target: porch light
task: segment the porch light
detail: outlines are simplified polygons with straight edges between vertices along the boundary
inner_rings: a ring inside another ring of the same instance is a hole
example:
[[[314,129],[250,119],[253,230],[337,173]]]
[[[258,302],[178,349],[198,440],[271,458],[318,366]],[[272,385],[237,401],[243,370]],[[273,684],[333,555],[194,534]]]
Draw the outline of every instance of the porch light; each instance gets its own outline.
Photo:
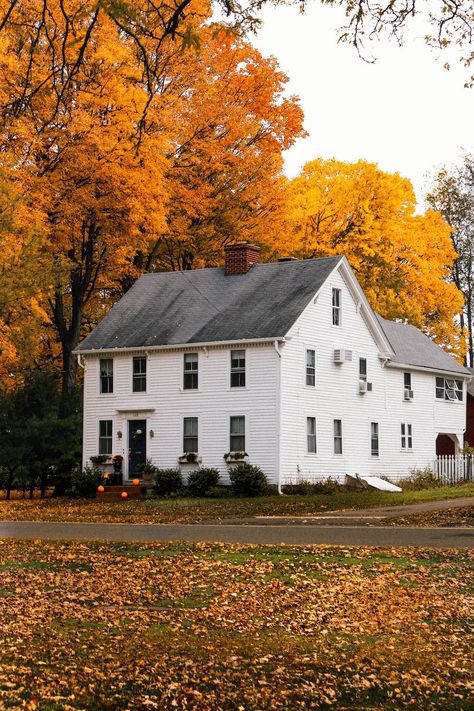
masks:
[[[118,439],[121,439],[122,437],[122,433],[121,431],[117,431],[117,435]]]
[[[152,430],[150,430],[149,434],[150,438],[153,438],[154,436],[154,431]]]

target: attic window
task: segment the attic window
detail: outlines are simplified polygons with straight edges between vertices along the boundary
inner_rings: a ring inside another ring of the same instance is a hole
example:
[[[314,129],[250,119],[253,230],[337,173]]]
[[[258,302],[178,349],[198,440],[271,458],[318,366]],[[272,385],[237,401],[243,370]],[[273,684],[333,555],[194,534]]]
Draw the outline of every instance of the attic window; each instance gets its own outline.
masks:
[[[341,316],[341,310],[342,300],[341,289],[337,288],[332,288],[332,324],[336,326],[341,326],[342,321]]]

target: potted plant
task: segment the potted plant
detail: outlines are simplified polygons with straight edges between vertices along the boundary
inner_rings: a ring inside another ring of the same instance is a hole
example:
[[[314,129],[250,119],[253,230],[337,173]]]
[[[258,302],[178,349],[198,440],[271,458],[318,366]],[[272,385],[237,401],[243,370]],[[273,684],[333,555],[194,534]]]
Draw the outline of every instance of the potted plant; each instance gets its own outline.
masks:
[[[123,456],[118,454],[112,457],[112,462],[114,474],[114,479],[117,484],[122,484],[123,482],[122,468]]]
[[[139,473],[143,481],[145,486],[151,486],[154,484],[154,480],[157,469],[155,465],[153,464],[151,459],[147,458],[145,463],[137,466],[137,473]]]

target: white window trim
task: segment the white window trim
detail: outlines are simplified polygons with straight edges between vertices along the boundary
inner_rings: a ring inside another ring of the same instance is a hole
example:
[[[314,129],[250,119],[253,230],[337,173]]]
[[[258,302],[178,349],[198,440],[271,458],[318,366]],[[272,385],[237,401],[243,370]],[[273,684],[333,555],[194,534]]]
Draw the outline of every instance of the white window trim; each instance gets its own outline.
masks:
[[[304,377],[304,382],[303,380],[304,387],[311,391],[315,390],[317,385],[316,372],[316,349],[314,345],[310,345],[304,344],[304,367],[303,371]],[[314,358],[315,362],[314,367],[315,372],[314,375],[315,381],[314,385],[310,385],[306,382],[307,372],[307,351],[314,351]]]
[[[413,444],[414,437],[413,434],[413,424],[410,422],[401,422],[400,425],[399,435],[400,437],[400,451],[404,453],[409,452],[413,452],[414,449]],[[411,441],[411,447],[408,446],[408,441],[410,437]],[[406,427],[405,428],[405,434],[402,433],[402,426]],[[408,434],[408,428],[410,425],[411,431],[410,429],[411,435]],[[403,440],[405,440],[405,448],[403,445]]]
[[[305,443],[305,456],[313,458],[318,456],[318,417],[314,414],[307,414],[304,419]],[[307,423],[309,418],[314,418],[315,422],[315,439],[316,451],[311,453],[308,449],[308,427]]]
[[[116,397],[116,380],[115,376],[116,372],[116,367],[115,358],[108,358],[110,357],[103,358],[99,357],[97,365],[98,378],[97,393],[101,398],[111,398]],[[108,393],[103,393],[101,390],[101,360],[112,360],[112,369],[113,387],[112,392]]]
[[[195,418],[197,421],[197,433],[198,451],[195,453],[199,453],[200,439],[200,418],[198,414],[183,414],[181,417],[181,440],[182,450],[181,454],[185,454],[184,445],[184,436],[185,438],[184,429],[184,419]]]
[[[97,429],[98,433],[97,440],[97,453],[100,457],[99,451],[100,453],[100,441],[101,437],[100,430],[100,425],[101,421],[108,421],[112,423],[111,433],[111,437],[106,439],[111,439],[111,447],[112,451],[108,454],[104,455],[103,456],[112,457],[114,448],[114,419],[110,417],[100,417],[97,423]]]
[[[244,440],[245,446],[243,451],[247,451],[248,445],[248,416],[246,412],[241,412],[237,414],[228,414],[228,438],[227,442],[228,446],[228,451],[241,451],[243,450],[232,450],[231,445],[231,436],[242,436],[231,433],[231,418],[242,417],[244,418]]]
[[[185,351],[181,353],[181,368],[180,366],[181,380],[179,390],[184,393],[197,393],[201,391],[200,387],[201,383],[201,371],[200,356],[199,351],[193,351]],[[196,354],[198,366],[197,370],[198,380],[198,388],[184,388],[184,379],[185,371],[184,367],[185,361],[185,356],[190,354]]]
[[[333,328],[341,328],[343,319],[342,316],[343,301],[342,294],[342,288],[339,286],[331,286],[331,295],[330,304],[331,308],[330,313],[330,323]],[[339,307],[333,307],[333,300],[334,290],[339,290]],[[339,318],[339,323],[335,324],[333,321],[333,309],[338,308]]]
[[[131,388],[130,393],[133,397],[141,395],[145,395],[149,394],[149,358],[145,355],[133,355],[131,363]],[[145,379],[145,383],[146,387],[144,391],[135,391],[133,388],[134,375],[133,370],[133,361],[137,358],[142,358],[146,361]]]
[[[332,452],[334,457],[340,457],[344,456],[344,421],[342,417],[332,417]],[[334,424],[337,419],[341,422],[341,452],[336,454],[335,450],[335,429]]]
[[[248,390],[249,364],[249,349],[245,347],[231,347],[228,352],[227,384],[228,384],[227,391],[230,392],[240,392]],[[245,353],[245,386],[231,387],[231,381],[232,367],[231,363],[232,357],[231,355],[232,351],[236,351],[238,350],[243,350]],[[198,382],[199,384],[199,377]],[[198,367],[199,370],[199,364]]]
[[[380,452],[381,448],[380,443],[380,421],[369,421],[369,453],[371,460],[372,458],[376,459],[380,458]],[[372,424],[377,424],[377,435],[378,453],[374,454],[372,451]]]
[[[434,376],[434,396],[435,402],[440,403],[460,404],[465,405],[466,401],[466,392],[465,381],[463,378],[459,377],[452,376],[452,377],[440,375],[439,374]],[[452,400],[445,397],[441,398],[438,398],[436,392],[437,388],[436,381],[439,378],[444,380],[444,390],[446,393],[446,381],[450,380],[457,381],[462,383],[462,399],[460,400],[456,397]]]

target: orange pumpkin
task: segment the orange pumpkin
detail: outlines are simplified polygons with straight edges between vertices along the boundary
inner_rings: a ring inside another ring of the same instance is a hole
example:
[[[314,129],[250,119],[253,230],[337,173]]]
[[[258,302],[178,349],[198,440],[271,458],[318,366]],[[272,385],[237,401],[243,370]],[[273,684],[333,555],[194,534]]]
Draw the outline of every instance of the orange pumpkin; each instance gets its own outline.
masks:
[[[104,490],[104,486],[100,485],[99,485],[97,489],[97,490],[99,493],[103,493],[105,489]]]
[[[123,499],[127,499],[128,497],[128,493],[126,491],[122,491],[124,492],[121,492],[121,498]]]
[[[139,486],[140,482],[141,481],[137,478],[133,479],[133,485],[135,486]]]

